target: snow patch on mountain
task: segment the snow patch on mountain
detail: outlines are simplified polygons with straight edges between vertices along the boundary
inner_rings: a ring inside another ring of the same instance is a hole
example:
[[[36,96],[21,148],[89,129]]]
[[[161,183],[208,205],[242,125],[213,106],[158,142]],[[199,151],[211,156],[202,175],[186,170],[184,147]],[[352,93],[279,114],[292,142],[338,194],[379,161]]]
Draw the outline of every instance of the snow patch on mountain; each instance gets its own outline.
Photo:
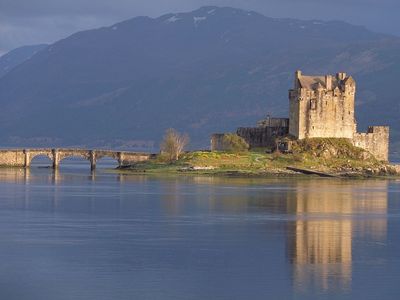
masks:
[[[166,20],[167,23],[173,23],[181,19],[179,18],[175,15]]]
[[[194,17],[193,20],[194,18],[194,23],[196,26],[201,22],[205,21],[207,18],[208,17]]]

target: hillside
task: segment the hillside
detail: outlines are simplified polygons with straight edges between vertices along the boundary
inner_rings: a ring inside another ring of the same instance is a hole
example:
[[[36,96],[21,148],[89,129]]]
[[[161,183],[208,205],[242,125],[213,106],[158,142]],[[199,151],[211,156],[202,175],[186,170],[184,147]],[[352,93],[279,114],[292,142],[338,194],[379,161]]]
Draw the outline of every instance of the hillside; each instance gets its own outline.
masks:
[[[0,136],[3,145],[90,145],[113,147],[150,147],[157,144],[166,128],[171,127],[188,132],[195,147],[208,147],[210,133],[233,130],[239,126],[252,125],[267,114],[286,117],[288,105],[287,91],[292,85],[294,70],[301,69],[307,74],[345,71],[352,74],[358,82],[357,117],[361,131],[371,124],[393,126],[392,137],[394,141],[400,141],[399,104],[396,93],[392,92],[400,73],[400,38],[370,32],[364,28],[340,22],[301,21],[286,19],[274,19],[252,12],[229,8],[204,7],[194,12],[164,15],[158,18],[139,17],[107,27],[77,33],[50,46],[15,68],[0,79]]]
[[[38,52],[44,49],[48,45],[44,44],[34,45],[20,47],[13,50],[5,54],[0,57],[0,78],[6,74],[14,68],[24,62],[30,58]]]

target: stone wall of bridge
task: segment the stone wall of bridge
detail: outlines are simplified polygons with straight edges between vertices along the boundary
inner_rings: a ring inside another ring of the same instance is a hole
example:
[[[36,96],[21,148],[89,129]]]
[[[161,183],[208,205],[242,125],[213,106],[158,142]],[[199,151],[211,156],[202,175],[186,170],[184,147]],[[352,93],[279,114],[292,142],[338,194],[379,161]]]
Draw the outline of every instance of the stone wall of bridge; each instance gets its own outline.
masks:
[[[19,149],[17,150],[0,150],[0,166],[7,167],[29,167],[33,159],[38,156],[46,156],[51,160],[53,168],[58,168],[62,160],[71,157],[80,157],[89,161],[92,169],[94,169],[98,160],[105,157],[108,157],[116,160],[119,166],[124,166],[148,160],[154,157],[156,155],[147,153],[125,152],[116,151],[98,150],[72,149]]]
[[[21,150],[1,150],[0,153],[0,166],[11,167],[24,167],[25,165],[25,153]]]

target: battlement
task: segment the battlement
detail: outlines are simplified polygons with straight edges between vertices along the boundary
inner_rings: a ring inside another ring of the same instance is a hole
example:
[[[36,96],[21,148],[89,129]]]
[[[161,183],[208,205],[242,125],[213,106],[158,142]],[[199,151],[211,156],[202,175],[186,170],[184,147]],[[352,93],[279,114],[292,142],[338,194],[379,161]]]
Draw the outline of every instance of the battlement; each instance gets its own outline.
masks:
[[[257,126],[260,127],[264,128],[267,127],[277,127],[275,128],[284,127],[289,127],[289,119],[287,118],[272,118],[268,116],[266,119],[261,120],[257,122]]]
[[[370,126],[366,133],[354,133],[353,144],[356,146],[364,149],[368,151],[374,155],[378,160],[388,161],[389,155],[389,127],[385,126]]]
[[[389,134],[389,130],[390,130],[388,126],[369,126],[367,132],[367,134],[385,134]]]
[[[329,91],[336,91],[345,92],[347,88],[355,87],[355,82],[353,78],[345,73],[337,73],[335,76],[331,75],[323,75],[325,76],[317,75],[303,75],[301,71],[296,71],[295,76],[294,87],[292,91],[304,90],[305,92],[310,91],[322,91],[320,90]]]

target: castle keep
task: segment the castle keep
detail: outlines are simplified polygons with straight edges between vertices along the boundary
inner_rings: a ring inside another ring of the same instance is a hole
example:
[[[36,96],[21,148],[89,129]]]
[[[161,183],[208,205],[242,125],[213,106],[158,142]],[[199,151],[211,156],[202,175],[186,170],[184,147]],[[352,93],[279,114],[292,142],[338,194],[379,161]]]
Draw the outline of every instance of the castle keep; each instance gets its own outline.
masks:
[[[330,75],[324,76],[306,76],[302,75],[301,71],[297,71],[295,77],[294,88],[289,91],[289,109],[290,113],[289,130],[289,134],[298,139],[311,138],[317,137],[328,138],[332,137],[337,138],[345,138],[352,139],[356,129],[356,125],[354,113],[355,93],[355,82],[352,77],[347,77],[345,73],[339,73],[334,77]]]
[[[294,139],[317,138],[347,138],[356,146],[368,151],[380,160],[387,161],[389,149],[389,128],[385,126],[375,126],[369,127],[367,133],[358,133],[355,117],[355,105],[356,81],[345,73],[339,73],[334,76],[330,75],[322,76],[304,76],[301,71],[296,71],[293,89],[289,90],[289,119],[281,118],[269,118],[259,122],[256,128],[238,128],[237,134],[246,140],[252,148],[259,147],[276,147],[278,141],[286,136]],[[212,136],[212,150],[221,150],[223,134]]]

